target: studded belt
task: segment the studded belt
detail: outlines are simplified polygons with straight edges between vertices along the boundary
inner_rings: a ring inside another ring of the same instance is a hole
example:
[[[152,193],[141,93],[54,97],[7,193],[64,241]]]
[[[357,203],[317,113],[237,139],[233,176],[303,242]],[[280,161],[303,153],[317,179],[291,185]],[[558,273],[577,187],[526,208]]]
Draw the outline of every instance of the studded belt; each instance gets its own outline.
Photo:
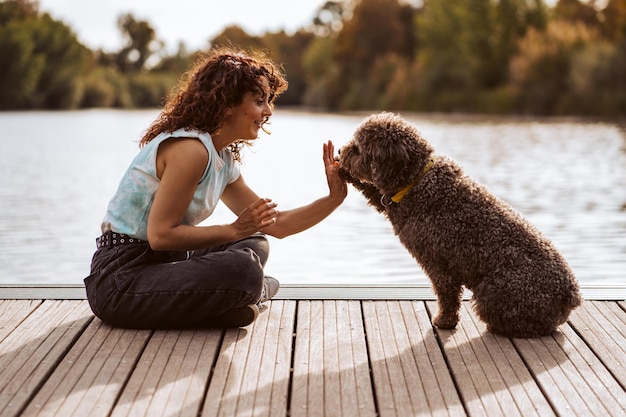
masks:
[[[131,244],[146,243],[146,241],[124,234],[108,231],[101,236],[96,239],[96,244],[98,249],[106,247],[110,247]]]

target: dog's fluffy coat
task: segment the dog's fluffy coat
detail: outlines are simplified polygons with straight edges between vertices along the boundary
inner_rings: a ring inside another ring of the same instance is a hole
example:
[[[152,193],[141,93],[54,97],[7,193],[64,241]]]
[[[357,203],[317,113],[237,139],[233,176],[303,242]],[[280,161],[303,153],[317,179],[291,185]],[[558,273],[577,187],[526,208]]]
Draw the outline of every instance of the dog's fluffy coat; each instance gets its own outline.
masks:
[[[380,113],[369,117],[359,126],[350,142],[339,151],[340,174],[366,197],[369,203],[388,218],[401,242],[424,269],[431,281],[437,297],[439,311],[432,323],[441,328],[454,328],[459,320],[459,312],[464,285],[473,292],[474,311],[486,324],[489,331],[511,337],[535,337],[549,334],[566,321],[571,310],[582,303],[578,284],[569,266],[551,242],[507,204],[490,193],[487,189],[463,174],[461,167],[445,156],[435,156],[433,167],[426,168],[435,150],[419,133],[416,128],[396,114]],[[414,181],[419,180],[399,203],[391,202],[390,197]]]

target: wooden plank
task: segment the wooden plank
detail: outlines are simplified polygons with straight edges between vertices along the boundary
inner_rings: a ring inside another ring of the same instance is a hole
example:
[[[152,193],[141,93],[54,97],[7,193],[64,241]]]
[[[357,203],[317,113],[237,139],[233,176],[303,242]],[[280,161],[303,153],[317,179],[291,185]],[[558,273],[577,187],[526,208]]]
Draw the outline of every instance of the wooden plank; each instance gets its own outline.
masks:
[[[154,332],[141,356],[133,373],[111,414],[113,417],[132,416],[197,416],[200,410],[206,382],[221,340],[222,330],[209,330],[161,331]]]
[[[0,300],[0,342],[19,326],[21,322],[39,306],[43,302],[40,300]]]
[[[549,397],[555,411],[561,415],[600,416],[624,416],[624,407],[614,398],[613,394],[618,386],[616,382],[584,342],[573,330],[569,325],[562,325],[554,335],[535,339],[513,339],[518,350],[524,358],[543,391]]]
[[[208,389],[204,403],[203,416],[286,415],[286,407],[290,367],[290,356],[285,352],[290,352],[295,311],[295,301],[272,301],[267,308],[254,323],[243,329],[230,329],[226,331],[223,342]]]
[[[426,403],[424,388],[416,377],[417,371],[412,354],[407,359],[405,350],[411,348],[405,343],[406,336],[399,339],[394,333],[394,321],[403,320],[396,314],[394,318],[389,310],[390,302],[363,302],[363,307],[368,338],[370,345],[372,373],[381,417],[413,415],[418,411],[413,409],[417,402]],[[389,388],[381,386],[381,384],[388,384]],[[371,343],[372,339],[377,343]]]
[[[0,416],[17,416],[35,394],[41,384],[43,384],[49,375],[93,317],[86,301],[45,301],[36,309],[13,331],[0,342]]]
[[[297,308],[297,322],[294,353],[291,397],[290,414],[294,417],[305,416],[309,413],[307,409],[308,403],[308,371],[310,351],[311,315],[311,301],[299,301]]]
[[[403,301],[399,303],[402,311],[404,325],[410,342],[412,353],[415,359],[420,378],[425,389],[428,408],[433,416],[446,416],[455,417],[465,414],[462,403],[455,386],[442,353],[424,303],[420,301]]]
[[[292,417],[307,416],[324,416],[324,411],[323,348],[323,301],[299,301],[298,306],[298,318],[296,328],[296,341],[294,353],[291,406],[290,413]]]
[[[261,364],[259,383],[260,391],[255,397],[254,415],[263,415],[260,410],[268,410],[264,415],[274,417],[285,416],[287,412],[287,401],[289,392],[294,323],[295,319],[296,301],[273,301],[269,303],[268,322]],[[264,395],[268,390],[270,395]]]
[[[375,416],[376,414],[368,369],[368,359],[364,354],[366,350],[364,332],[359,303],[355,301],[329,300],[322,302],[323,308],[323,333],[321,343],[323,347],[323,354],[324,416]]]
[[[389,329],[388,324],[384,318],[379,320],[375,303],[372,301],[364,301],[362,304],[365,327],[367,337],[374,389],[377,401],[379,414],[383,417],[392,416],[397,416],[393,385],[392,380],[396,380],[393,376],[393,371],[397,370],[397,364],[393,363],[387,364],[387,354],[389,347],[385,350]]]
[[[595,410],[597,416],[626,416],[626,393],[615,379],[590,348],[570,326],[563,326],[562,332],[565,337],[561,344],[562,350],[578,373],[581,380],[576,386],[582,394],[589,408]],[[569,374],[571,379],[573,374]]]
[[[273,300],[255,323],[245,329],[156,332],[114,329],[93,318],[85,301],[0,300],[0,416],[192,416],[267,416],[370,416],[407,415],[426,416],[491,415],[563,415],[626,416],[626,392],[624,388],[624,363],[626,356],[626,303],[586,301],[554,335],[544,338],[513,340],[490,334],[464,302],[461,322],[455,331],[433,330],[426,307],[435,312],[434,302],[408,301],[360,301],[337,300],[311,301]],[[293,360],[293,379],[289,378],[296,307],[298,311]],[[371,362],[373,379],[368,371]]]
[[[294,358],[294,369],[291,400],[291,416],[375,416],[376,412],[371,385],[365,337],[359,301],[329,300],[325,301],[299,301]]]
[[[499,416],[511,416],[554,415],[548,402],[541,393],[509,339],[487,332],[486,327],[474,314],[469,303],[465,302],[462,306],[460,322],[455,330],[437,330],[469,415]],[[434,317],[437,309],[436,303],[429,301],[428,306]]]
[[[285,356],[285,347],[290,348],[292,344],[293,324],[295,317],[295,301],[271,301],[257,320],[248,336],[251,340],[245,366],[242,370],[242,381],[241,388],[236,398],[236,408],[234,416],[286,416],[290,368],[290,355]]]
[[[602,310],[604,315],[609,322],[613,322],[617,331],[618,331],[621,336],[626,336],[626,312],[620,307],[619,303],[611,302],[591,301],[591,304],[597,308],[598,310]]]
[[[548,401],[544,396],[522,359],[515,349],[511,339],[487,332],[485,323],[480,320],[471,310],[470,303],[463,303],[467,314],[472,320],[477,332],[474,336],[480,335],[486,349],[483,353],[488,354],[493,362],[494,368],[489,368],[485,371],[493,388],[493,381],[502,378],[503,385],[499,384],[497,389],[508,391],[509,395],[499,394],[498,399],[502,409],[506,415],[517,407],[520,416],[544,416],[555,415]],[[499,376],[495,376],[496,369]],[[514,401],[513,405],[510,400]]]
[[[341,389],[340,393],[342,410],[342,415],[347,416],[363,417],[376,416],[376,411],[369,369],[369,364],[363,320],[361,310],[361,303],[357,301],[336,301],[337,313],[337,327],[339,370]]]
[[[268,326],[268,314],[264,314],[257,319],[252,327],[251,332],[245,336],[251,341],[246,352],[242,351],[246,354],[245,359],[238,362],[242,365],[240,368],[231,368],[231,372],[235,369],[241,381],[240,387],[236,395],[232,395],[234,401],[229,401],[236,407],[228,415],[244,416],[251,415],[254,409],[257,384],[261,376],[260,372],[263,352],[265,345],[265,338]],[[258,393],[260,396],[269,397],[270,393],[267,386],[266,391]],[[223,411],[220,415],[225,415]],[[267,409],[261,411],[267,411]]]
[[[323,348],[323,366],[324,408],[324,415],[338,414],[343,415],[341,405],[341,390],[339,376],[339,357],[337,337],[337,319],[336,302],[331,300],[322,302],[323,310],[322,330],[323,331],[320,343]]]
[[[373,378],[380,416],[403,416],[408,415],[431,416],[463,415],[465,414],[435,337],[429,319],[422,302],[372,301],[363,302],[363,307]],[[444,394],[442,387],[447,390]]]
[[[626,314],[616,303],[587,301],[570,315],[570,323],[583,338],[599,358],[605,366],[621,384],[622,388],[626,388]]]
[[[122,388],[128,379],[141,352],[151,332],[114,329],[106,325],[98,319],[94,319],[26,409],[23,415],[34,416],[51,416],[78,417],[85,416],[96,417],[109,415]]]

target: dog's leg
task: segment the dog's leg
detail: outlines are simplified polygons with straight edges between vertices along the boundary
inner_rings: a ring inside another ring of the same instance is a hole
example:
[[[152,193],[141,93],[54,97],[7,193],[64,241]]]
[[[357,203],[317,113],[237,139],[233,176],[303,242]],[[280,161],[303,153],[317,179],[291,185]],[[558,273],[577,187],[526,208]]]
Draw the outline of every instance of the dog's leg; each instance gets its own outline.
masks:
[[[356,189],[362,193],[367,200],[369,204],[376,208],[377,212],[384,213],[386,208],[382,205],[381,200],[382,194],[381,196],[380,192],[374,185],[363,182],[351,175],[348,171],[344,169],[340,169],[339,172],[340,177],[352,185]]]
[[[444,329],[454,329],[460,318],[459,313],[462,299],[463,287],[448,278],[431,276],[431,280],[433,284],[433,288],[437,296],[438,311],[437,315],[433,318],[432,323],[439,328]]]
[[[385,208],[381,201],[382,196],[379,190],[373,185],[361,182],[357,180],[351,183],[356,189],[362,193],[367,200],[369,204],[375,208],[380,213],[385,213]]]

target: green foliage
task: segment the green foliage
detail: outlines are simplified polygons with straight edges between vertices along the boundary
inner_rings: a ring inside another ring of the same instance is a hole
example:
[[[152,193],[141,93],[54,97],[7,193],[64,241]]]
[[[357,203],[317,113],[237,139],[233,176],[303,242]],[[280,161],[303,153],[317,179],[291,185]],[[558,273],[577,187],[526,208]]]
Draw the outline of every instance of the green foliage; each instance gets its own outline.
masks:
[[[36,90],[38,80],[44,68],[45,60],[43,56],[34,54],[35,46],[29,29],[20,22],[13,21],[0,26],[0,55],[5,63],[0,68],[0,109],[18,109],[27,107],[28,99]]]
[[[569,76],[572,68],[572,58],[594,42],[596,37],[595,33],[582,23],[569,23],[565,21],[551,21],[545,32],[530,30],[527,35],[520,43],[520,49],[518,55],[511,61],[511,82],[518,94],[522,111],[529,113],[552,114],[559,113],[560,100],[570,92]]]
[[[81,74],[86,66],[88,50],[78,42],[74,33],[63,23],[53,20],[47,13],[38,19],[30,21],[32,35],[35,47],[34,55],[44,57],[44,67],[40,75],[36,89],[31,98],[31,106],[35,108],[76,108],[80,99],[81,87],[77,74]]]
[[[189,69],[197,57],[197,52],[189,52],[183,42],[179,43],[177,52],[173,55],[166,55],[162,57],[159,62],[152,70],[156,72],[162,72],[174,74],[181,74]]]
[[[282,63],[285,71],[288,76],[289,89],[279,97],[277,104],[284,105],[299,105],[306,90],[307,86],[307,78],[305,69],[303,64],[302,51],[305,51],[313,40],[314,36],[309,32],[301,30],[290,36],[283,31],[272,33],[267,33],[263,38],[263,46],[276,61]]]
[[[403,56],[411,56],[415,49],[412,22],[403,17],[407,10],[406,6],[401,6],[397,0],[365,0],[356,4],[351,19],[345,22],[342,30],[338,33],[332,56],[342,69],[343,76],[347,79],[362,79],[366,77],[370,67],[379,57],[394,53]]]
[[[84,78],[84,92],[82,97],[81,108],[101,107],[134,108],[155,108],[161,106],[164,100],[177,82],[177,74],[170,72],[140,72],[128,75],[124,75],[113,69],[100,67],[95,69]]]
[[[340,31],[343,26],[343,23],[349,13],[347,2],[341,1],[326,1],[318,10],[313,20],[311,27],[316,36],[321,37],[327,37],[336,35]]]
[[[99,67],[84,77],[84,86],[83,95],[80,107],[85,108],[102,108],[113,107],[116,102],[117,92],[114,84],[108,80],[110,69]]]
[[[173,86],[175,85],[177,80],[174,74],[148,72],[145,72],[132,75],[129,79],[128,88],[132,101],[132,106],[136,108],[143,108],[158,107],[163,104],[164,100],[168,95]]]
[[[300,105],[307,86],[305,69],[303,67],[302,52],[306,50],[314,37],[312,33],[301,30],[290,36],[283,31],[272,33],[267,33],[262,37],[251,36],[238,26],[229,26],[210,41],[213,46],[226,46],[230,45],[247,50],[256,49],[265,51],[276,61],[282,64],[288,76],[289,88],[276,102],[282,105]]]
[[[4,63],[0,73],[0,108],[10,109],[29,108],[77,108],[81,92],[81,85],[77,75],[82,73],[86,63],[87,51],[77,40],[75,34],[64,24],[54,20],[47,14],[39,15],[31,2],[20,1],[7,1],[0,4],[0,21],[5,22],[0,29],[0,50]]]
[[[331,108],[333,103],[337,102],[342,93],[342,88],[339,84],[339,78],[340,70],[338,65],[333,59],[332,54],[334,39],[330,37],[316,37],[309,45],[302,56],[302,63],[305,77],[306,87],[302,102],[305,106],[317,108]]]
[[[499,89],[507,82],[509,61],[516,50],[518,41],[528,29],[542,25],[544,12],[539,3],[534,5],[524,0],[502,0],[498,2],[487,0],[458,0],[453,3],[443,0],[428,0],[417,19],[418,30],[421,48],[419,54],[419,58],[423,67],[419,88],[427,94],[441,96],[436,101],[438,110],[462,110],[467,111],[481,106],[481,97],[485,97],[484,93]]]
[[[604,10],[601,11],[599,19],[603,22],[600,28],[605,37],[611,41],[620,44],[626,43],[626,1],[622,0],[609,0],[607,5]]]
[[[152,54],[154,46],[156,42],[156,34],[154,30],[147,21],[137,20],[130,14],[126,14],[119,17],[118,22],[118,26],[122,34],[125,41],[125,45],[119,52],[116,57],[116,65],[121,72],[128,73],[141,71]]]
[[[284,67],[290,87],[279,99],[278,105],[303,105],[323,109],[346,110],[447,111],[498,113],[626,115],[626,0],[559,0],[550,7],[541,0],[425,0],[416,3],[399,0],[330,0],[321,4],[310,25],[292,34],[282,31],[254,36],[237,26],[226,27],[207,46],[232,45],[265,51]],[[40,11],[36,0],[0,0],[0,51],[3,61],[0,71],[0,109],[117,107],[121,108],[158,107],[182,74],[194,61],[199,51],[188,51],[182,42],[175,53],[167,54],[150,23],[128,14],[119,17],[118,26],[125,42],[118,51],[90,51],[80,44],[69,27]]]

